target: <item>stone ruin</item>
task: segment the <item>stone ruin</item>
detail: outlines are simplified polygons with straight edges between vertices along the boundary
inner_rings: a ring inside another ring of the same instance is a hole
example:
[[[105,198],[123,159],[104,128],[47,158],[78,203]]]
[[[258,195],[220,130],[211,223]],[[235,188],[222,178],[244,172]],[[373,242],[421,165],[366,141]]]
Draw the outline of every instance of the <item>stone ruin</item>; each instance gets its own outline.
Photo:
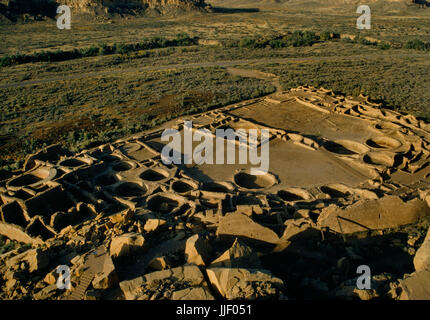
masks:
[[[284,254],[321,259],[302,247],[305,243],[327,241],[332,237],[344,243],[351,237],[365,238],[393,229],[418,223],[430,217],[430,124],[411,116],[383,108],[364,97],[343,97],[323,88],[301,87],[171,121],[158,128],[75,154],[57,145],[50,146],[27,158],[22,172],[12,174],[4,172],[0,175],[0,234],[31,249],[19,248],[0,256],[3,295],[8,298],[61,299],[226,299],[286,299],[289,295],[289,283],[283,279],[278,267],[270,270],[271,257]],[[159,154],[165,144],[160,138],[165,128],[174,128],[183,133],[183,120],[192,120],[195,129],[207,129],[214,135],[217,128],[270,130],[270,173],[252,176],[249,164],[199,165],[164,165]],[[415,271],[399,281],[385,276],[392,298],[412,299],[430,296],[428,235],[415,255]],[[384,295],[374,290],[358,290],[346,280],[333,289],[319,280],[307,279],[309,284],[330,296],[369,298]],[[71,266],[72,290],[58,291],[56,267],[61,264]],[[350,254],[349,261],[354,263],[354,254]]]

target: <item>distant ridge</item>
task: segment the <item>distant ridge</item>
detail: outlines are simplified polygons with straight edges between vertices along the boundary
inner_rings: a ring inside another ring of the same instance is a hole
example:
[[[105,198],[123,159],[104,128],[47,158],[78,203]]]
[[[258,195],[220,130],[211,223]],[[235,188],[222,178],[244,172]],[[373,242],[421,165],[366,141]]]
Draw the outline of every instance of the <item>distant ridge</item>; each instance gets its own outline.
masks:
[[[60,5],[66,5],[70,6],[74,13],[85,14],[95,16],[106,16],[119,14],[122,15],[140,15],[144,14],[159,15],[175,15],[188,12],[207,12],[211,11],[211,6],[206,4],[204,0],[60,0],[0,0],[0,22],[5,19],[15,21],[24,16],[28,20],[42,20],[47,17],[56,17],[56,8]]]
[[[210,6],[206,4],[204,0],[64,0],[60,3],[87,13],[94,13],[98,14],[103,13],[107,14],[112,13],[135,13],[149,10],[157,12],[160,14],[167,14],[172,13],[210,9]]]

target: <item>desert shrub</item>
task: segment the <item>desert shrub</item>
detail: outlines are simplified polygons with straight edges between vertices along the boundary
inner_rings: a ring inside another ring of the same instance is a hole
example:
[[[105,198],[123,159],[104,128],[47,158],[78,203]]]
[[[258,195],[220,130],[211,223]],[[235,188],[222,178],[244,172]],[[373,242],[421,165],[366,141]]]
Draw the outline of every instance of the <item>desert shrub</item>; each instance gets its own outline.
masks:
[[[187,35],[186,33],[179,33],[174,40],[169,40],[163,37],[154,37],[146,39],[142,42],[128,44],[120,43],[116,43],[111,46],[104,44],[66,51],[61,50],[51,51],[43,51],[30,54],[22,54],[18,53],[13,55],[6,55],[0,58],[0,67],[5,67],[13,65],[34,62],[49,62],[64,61],[84,57],[89,57],[98,55],[121,54],[128,54],[135,51],[151,49],[164,48],[178,46],[190,46],[195,44],[195,40]]]
[[[288,42],[289,46],[297,47],[302,46],[310,46],[317,42],[318,38],[314,32],[307,31],[301,32],[303,31],[294,31],[293,33],[288,35],[285,39]]]
[[[4,67],[9,66],[13,64],[13,60],[12,59],[9,55],[6,55],[0,58],[0,67]]]
[[[114,53],[114,52],[113,48],[105,43],[100,43],[99,46],[98,51],[99,55],[106,55]]]
[[[370,41],[365,38],[366,37],[360,37],[362,36],[358,35],[354,38],[354,42],[357,43],[361,44],[362,45],[377,45],[377,43],[375,42]]]
[[[318,36],[314,33],[316,32],[308,31],[304,31],[302,34],[303,41],[305,46],[310,46],[317,42],[318,40]]]
[[[0,254],[2,254],[9,251],[14,249],[15,247],[15,246],[14,242],[10,241],[7,241],[7,238],[0,236]]]
[[[409,41],[405,43],[404,48],[408,49],[412,49],[426,51],[430,50],[430,43],[425,43],[422,41],[418,39],[412,39],[414,40],[409,40]]]
[[[80,51],[81,55],[84,57],[86,57],[95,56],[99,54],[99,48],[95,46],[90,46],[92,47],[82,48]]]
[[[282,48],[286,46],[286,42],[281,39],[274,39],[269,41],[269,45],[271,48],[278,49]]]
[[[331,39],[331,33],[329,31],[325,31],[321,33],[319,37],[320,37],[320,40],[325,41],[327,41]]]
[[[256,46],[256,41],[255,39],[245,38],[243,39],[241,39],[239,45],[240,47],[251,48],[255,48]]]
[[[345,43],[355,43],[354,39],[346,38],[342,38],[341,41]]]
[[[25,139],[23,143],[23,148],[27,154],[35,153],[36,151],[42,147],[42,145],[39,140],[33,139]]]
[[[245,48],[264,48],[269,47],[275,49],[288,47],[311,46],[319,40],[319,38],[314,32],[306,31],[293,31],[295,32],[284,35],[277,35],[270,38],[262,38],[264,37],[256,38],[244,38],[239,41],[239,46]]]
[[[169,41],[166,38],[162,37],[151,37],[153,38],[145,39],[145,40],[143,44],[143,48],[141,49],[147,49],[164,48],[168,46],[169,45]]]
[[[229,40],[225,40],[221,42],[222,46],[225,47],[232,48],[239,47],[240,45],[240,41],[235,39],[227,39]]]
[[[115,43],[113,47],[115,49],[113,50],[115,53],[122,54],[127,54],[133,51],[131,45],[127,45],[123,43]]]
[[[176,45],[181,46],[188,46],[194,44],[195,44],[194,38],[193,40],[188,34],[184,33],[178,33],[175,39],[176,43]]]
[[[385,42],[379,42],[377,46],[379,48],[383,50],[387,50],[391,48],[391,45]]]

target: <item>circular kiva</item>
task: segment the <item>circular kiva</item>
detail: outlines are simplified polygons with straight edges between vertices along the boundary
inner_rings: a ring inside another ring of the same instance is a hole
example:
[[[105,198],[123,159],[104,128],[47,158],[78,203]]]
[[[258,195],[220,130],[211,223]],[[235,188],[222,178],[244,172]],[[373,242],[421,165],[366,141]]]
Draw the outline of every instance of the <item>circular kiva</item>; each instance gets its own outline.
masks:
[[[123,182],[115,187],[114,192],[114,194],[120,197],[126,198],[139,197],[143,196],[147,193],[147,189],[144,185],[140,185],[136,183],[130,182]]]
[[[331,198],[344,198],[351,194],[351,189],[344,185],[340,184],[330,184],[328,185],[322,186],[319,188],[321,192],[327,195]]]
[[[57,171],[55,168],[45,167],[41,167],[31,171],[23,174],[11,180],[7,183],[7,187],[12,190],[20,188],[24,186],[33,187],[40,185],[55,178]]]
[[[129,170],[133,168],[134,166],[132,163],[124,161],[119,161],[112,164],[112,169],[117,172],[121,172]]]
[[[97,176],[94,181],[96,185],[103,186],[107,186],[112,185],[118,182],[118,180],[114,174],[104,174]]]
[[[287,201],[295,201],[308,200],[312,198],[311,194],[305,190],[297,188],[284,188],[286,189],[278,190],[277,194],[282,200]]]
[[[362,114],[370,116],[376,118],[380,118],[384,117],[382,110],[369,107],[362,105],[358,105],[357,108],[358,112],[359,112]]]
[[[170,187],[172,191],[180,194],[185,193],[190,191],[195,190],[198,188],[198,184],[192,181],[188,180],[176,180],[172,182]]]
[[[126,143],[118,149],[122,152],[125,152],[126,154],[130,153],[135,152],[141,149],[143,147],[140,144],[131,142],[132,143]]]
[[[244,171],[240,171],[234,175],[233,179],[236,185],[242,188],[247,189],[263,189],[271,187],[277,183],[277,179],[273,174],[269,173],[264,174],[260,175],[252,175]]]
[[[109,154],[104,154],[106,155],[102,155],[98,157],[101,160],[105,162],[109,162],[108,163],[116,161],[121,160],[121,158],[115,155]]]
[[[330,152],[341,155],[350,155],[361,154],[365,153],[369,151],[368,147],[358,142],[349,140],[337,140],[335,141],[328,141],[324,143],[324,148]]]
[[[367,145],[375,149],[395,149],[401,146],[403,144],[397,140],[396,139],[385,136],[378,136],[368,139],[366,142]]]
[[[147,209],[148,209],[154,212],[163,213],[170,213],[180,206],[182,201],[179,200],[172,196],[172,197],[165,194],[156,194],[148,198],[147,203]]]
[[[58,165],[61,166],[72,168],[81,167],[81,166],[89,164],[79,159],[73,158],[68,158],[70,159],[66,159],[59,162]]]
[[[165,170],[158,168],[151,168],[142,172],[139,177],[144,180],[147,181],[153,182],[160,181],[167,179],[169,176],[169,172]]]
[[[226,182],[206,182],[208,183],[203,183],[202,187],[201,185],[201,190],[205,191],[214,192],[224,193],[228,193],[234,190],[234,186],[230,183]]]
[[[402,126],[395,123],[384,121],[383,122],[377,123],[374,127],[379,130],[397,130],[401,128],[402,128]]]
[[[364,155],[363,157],[363,161],[368,164],[373,165],[380,165],[388,167],[393,167],[396,161],[396,155],[395,153],[387,152],[378,152],[374,151],[376,152],[370,152]]]

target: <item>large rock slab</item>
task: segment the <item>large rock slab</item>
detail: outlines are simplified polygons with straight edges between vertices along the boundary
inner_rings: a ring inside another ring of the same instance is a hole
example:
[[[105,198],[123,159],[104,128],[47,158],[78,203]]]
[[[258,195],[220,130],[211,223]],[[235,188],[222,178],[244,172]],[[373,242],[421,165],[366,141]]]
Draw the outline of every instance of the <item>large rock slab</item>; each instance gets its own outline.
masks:
[[[415,268],[416,271],[430,270],[430,227],[423,243],[419,249],[417,251],[413,261]]]
[[[279,295],[284,287],[283,281],[280,279],[272,276],[270,272],[266,270],[235,268],[211,268],[206,270],[210,282],[218,291],[221,295],[227,299],[250,299],[273,298],[279,297]]]
[[[416,198],[405,203],[400,197],[390,195],[376,200],[361,200],[350,206],[344,209],[334,205],[332,205],[324,209],[318,219],[317,225],[321,228],[328,228],[336,232],[347,234],[370,230],[380,230],[389,228],[393,228],[417,222],[420,218],[430,215],[430,209],[425,202]]]
[[[306,242],[312,239],[321,238],[320,231],[311,226],[310,222],[303,218],[293,219],[286,220],[284,224],[286,227],[281,237],[279,243],[273,251],[280,252],[291,246],[292,243],[297,244],[302,242]]]
[[[37,300],[46,300],[51,299],[52,301],[52,297],[58,290],[57,284],[53,284],[47,286],[41,290],[34,294],[34,299]]]
[[[99,257],[100,261],[100,270],[96,273],[92,283],[94,289],[108,289],[117,284],[118,282],[118,277],[116,272],[115,267],[109,253],[106,253]]]
[[[126,233],[114,238],[113,237],[110,247],[110,253],[113,258],[123,257],[142,250],[144,249],[145,239],[141,234],[137,233]]]
[[[403,280],[400,280],[400,285],[402,289],[402,293],[400,295],[400,300],[430,300],[430,271],[424,270],[426,271],[421,271],[413,273],[408,277]]]
[[[38,271],[43,269],[47,267],[49,263],[49,258],[46,253],[39,249],[30,249],[14,257],[7,260],[6,265],[7,267],[11,267],[24,262],[28,265],[28,270],[30,273]]]
[[[167,221],[163,219],[161,219],[151,218],[147,220],[144,226],[144,230],[149,233],[152,232],[159,230],[159,229],[165,225],[166,225]]]
[[[43,243],[43,240],[39,238],[35,238],[27,234],[22,227],[13,224],[5,223],[0,221],[0,234],[5,236],[12,240],[16,240],[16,241],[34,245],[38,245]]]
[[[202,266],[206,265],[209,262],[212,250],[207,240],[197,234],[189,238],[188,238],[186,242],[185,255],[188,263],[197,265]]]
[[[357,286],[357,278],[347,280],[343,282],[336,288],[332,292],[333,296],[340,299],[354,300],[357,299],[364,300],[368,300],[380,298],[385,298],[388,294],[390,286],[390,281],[391,283],[393,279],[390,274],[381,274],[377,275],[373,275],[371,279],[371,284],[370,289],[359,289]]]
[[[172,296],[172,300],[215,300],[213,296],[211,294],[208,289],[201,287],[198,287],[194,288],[188,288],[181,290],[180,290],[173,292]]]
[[[220,219],[217,231],[217,236],[221,238],[233,240],[237,238],[251,245],[275,245],[279,242],[279,238],[274,231],[255,222],[252,219],[245,215],[240,213],[232,213],[226,215]]]
[[[236,268],[240,267],[253,268],[260,268],[261,266],[260,260],[257,254],[248,246],[237,239],[236,239],[231,248],[230,248],[215,260],[211,263],[211,267],[230,267]]]
[[[119,282],[120,288],[127,300],[148,299],[155,296],[160,295],[170,299],[175,291],[197,287],[205,287],[205,282],[203,274],[197,266],[193,265],[186,265],[180,267],[152,272],[131,280]],[[176,293],[176,297],[181,294]]]

